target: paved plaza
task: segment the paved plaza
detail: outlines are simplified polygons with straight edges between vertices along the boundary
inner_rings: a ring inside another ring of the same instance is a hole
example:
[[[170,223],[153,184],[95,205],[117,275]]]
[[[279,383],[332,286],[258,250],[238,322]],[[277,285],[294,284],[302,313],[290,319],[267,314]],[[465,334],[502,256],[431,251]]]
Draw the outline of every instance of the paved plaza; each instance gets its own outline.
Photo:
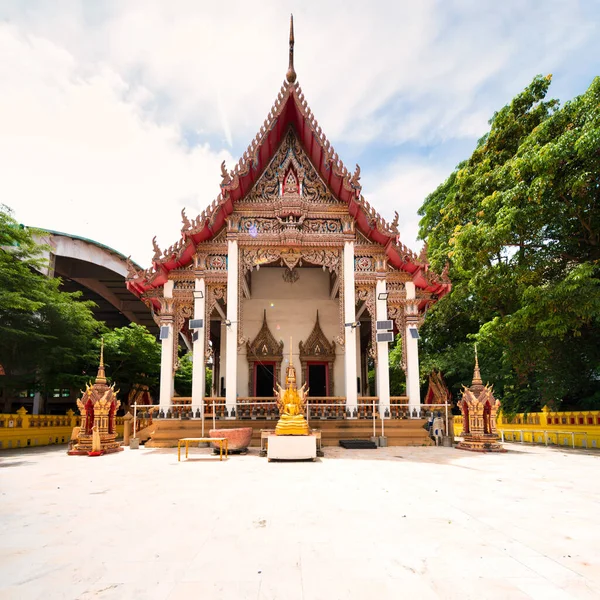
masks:
[[[177,463],[177,449],[139,449],[96,458],[67,456],[64,447],[3,452],[0,456],[0,599],[251,599],[468,599],[600,599],[600,510],[599,453],[509,445],[507,454],[477,455],[449,448],[399,447],[371,450],[326,449],[326,456],[315,463],[269,463],[255,450],[219,463],[204,449],[190,450],[190,460]]]

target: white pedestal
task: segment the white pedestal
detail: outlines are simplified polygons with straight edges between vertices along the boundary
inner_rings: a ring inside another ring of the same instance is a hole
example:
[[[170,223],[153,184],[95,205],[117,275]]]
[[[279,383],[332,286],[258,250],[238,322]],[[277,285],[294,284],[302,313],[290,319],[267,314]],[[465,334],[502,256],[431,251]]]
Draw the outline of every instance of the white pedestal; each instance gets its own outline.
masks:
[[[317,447],[316,440],[316,436],[312,435],[287,436],[281,435],[272,435],[268,437],[268,443],[267,456],[268,460],[303,460],[310,459],[315,460]]]

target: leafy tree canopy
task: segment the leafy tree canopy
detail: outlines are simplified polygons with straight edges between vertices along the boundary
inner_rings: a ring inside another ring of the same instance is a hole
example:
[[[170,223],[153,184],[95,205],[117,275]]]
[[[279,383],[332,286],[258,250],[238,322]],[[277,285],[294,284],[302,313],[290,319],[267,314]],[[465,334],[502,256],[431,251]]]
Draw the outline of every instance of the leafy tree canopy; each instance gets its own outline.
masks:
[[[588,406],[600,403],[600,272],[600,78],[595,78],[587,92],[560,107],[558,101],[545,99],[551,78],[537,76],[527,88],[491,118],[489,132],[479,142],[472,156],[461,164],[441,186],[426,199],[421,209],[420,236],[428,242],[429,259],[438,270],[448,261],[454,290],[432,309],[423,328],[423,369],[441,368],[455,392],[461,383],[468,383],[472,372],[472,341],[479,340],[484,376],[495,382],[507,410],[531,410],[547,403]]]
[[[114,329],[104,334],[104,357],[107,377],[116,384],[121,391],[119,395],[122,400],[126,398],[131,389],[140,385],[147,386],[153,394],[157,394],[160,373],[161,347],[155,336],[144,326],[132,323],[128,326]],[[98,340],[95,347],[99,347]]]
[[[60,279],[48,278],[38,270],[46,266],[42,254],[43,248],[37,244],[34,238],[35,231],[20,226],[14,219],[9,208],[0,205],[0,361],[7,376],[5,383],[17,389],[27,388],[32,389],[77,383],[82,379],[82,367],[92,359],[93,340],[105,326],[94,319],[91,309],[94,303],[80,300],[80,294],[60,292]]]

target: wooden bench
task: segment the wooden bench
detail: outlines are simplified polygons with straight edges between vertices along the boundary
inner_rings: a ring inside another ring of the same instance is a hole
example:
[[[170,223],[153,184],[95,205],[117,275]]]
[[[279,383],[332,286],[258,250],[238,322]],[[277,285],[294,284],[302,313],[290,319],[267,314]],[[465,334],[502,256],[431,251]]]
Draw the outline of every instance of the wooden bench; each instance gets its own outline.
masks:
[[[178,461],[180,461],[181,447],[182,441],[185,445],[185,454],[186,460],[188,457],[189,444],[192,442],[197,443],[209,443],[214,442],[219,443],[220,457],[220,461],[222,461],[223,455],[223,442],[225,445],[225,457],[228,458],[228,438],[195,438],[189,437],[191,438],[182,438],[178,440]]]

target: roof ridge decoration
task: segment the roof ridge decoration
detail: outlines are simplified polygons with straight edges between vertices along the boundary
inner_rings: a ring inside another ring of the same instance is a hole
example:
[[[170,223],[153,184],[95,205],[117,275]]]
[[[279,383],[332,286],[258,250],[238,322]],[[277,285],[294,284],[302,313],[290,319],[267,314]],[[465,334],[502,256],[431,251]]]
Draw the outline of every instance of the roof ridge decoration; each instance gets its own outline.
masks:
[[[291,14],[290,19],[290,24],[289,47],[289,65],[288,70],[286,76],[286,80],[290,83],[294,83],[296,80],[296,73],[294,67],[294,41],[293,14]]]
[[[397,212],[391,224],[384,220],[362,195],[361,173],[358,164],[352,173],[347,169],[327,138],[309,106],[302,90],[296,79],[293,63],[294,32],[292,19],[290,25],[290,62],[292,75],[285,79],[265,120],[233,169],[228,171],[224,161],[221,165],[220,194],[195,219],[190,219],[182,212],[182,237],[162,253],[154,239],[153,266],[128,282],[129,288],[139,295],[149,288],[162,285],[168,277],[168,272],[191,261],[197,244],[207,241],[221,230],[235,203],[246,196],[267,167],[285,132],[286,125],[293,124],[307,156],[334,197],[346,204],[353,218],[365,236],[384,247],[389,261],[409,274],[421,286],[441,296],[449,291],[450,285],[446,273],[438,275],[429,270],[429,263],[399,241]]]

